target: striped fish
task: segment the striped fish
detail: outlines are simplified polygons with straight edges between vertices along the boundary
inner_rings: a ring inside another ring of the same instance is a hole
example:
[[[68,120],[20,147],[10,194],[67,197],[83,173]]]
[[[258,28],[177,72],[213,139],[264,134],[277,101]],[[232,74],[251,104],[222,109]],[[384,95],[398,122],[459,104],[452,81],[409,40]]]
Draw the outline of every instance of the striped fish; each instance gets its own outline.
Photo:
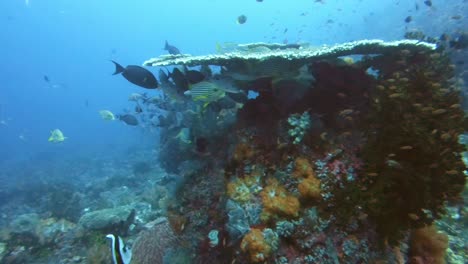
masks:
[[[120,236],[117,236],[113,234],[109,234],[105,237],[111,239],[111,246],[113,262],[115,264],[129,264],[131,260],[132,254],[131,250],[127,248]]]
[[[211,82],[206,81],[202,81],[202,82],[197,83],[190,86],[190,90],[187,91],[183,94],[191,96],[194,101],[200,101],[205,102],[205,104],[215,101],[219,100],[225,96],[225,91],[219,86]]]

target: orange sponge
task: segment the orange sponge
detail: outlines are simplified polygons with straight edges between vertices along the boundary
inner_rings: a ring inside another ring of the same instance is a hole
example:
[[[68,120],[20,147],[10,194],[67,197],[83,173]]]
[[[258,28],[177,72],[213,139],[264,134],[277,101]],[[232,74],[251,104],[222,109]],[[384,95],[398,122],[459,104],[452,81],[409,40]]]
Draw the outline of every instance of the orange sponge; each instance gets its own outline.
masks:
[[[308,160],[306,158],[298,157],[295,161],[295,169],[293,173],[294,176],[298,178],[307,178],[312,176],[315,177],[315,174],[313,170],[312,166]]]
[[[262,216],[263,220],[267,220],[274,216],[282,216],[297,217],[299,212],[300,206],[299,202],[297,198],[293,196],[288,194],[284,187],[280,185],[276,179],[271,179],[266,187],[262,191],[260,194],[262,199],[263,205],[264,210]]]
[[[241,250],[249,255],[250,260],[254,263],[264,262],[266,258],[270,255],[272,250],[270,245],[267,242],[261,230],[256,228],[252,228],[243,238],[241,244]]]
[[[448,239],[447,235],[443,233],[439,233],[434,225],[433,225],[420,228],[412,231],[410,238],[410,249],[411,263],[426,263],[441,264],[445,263],[445,253],[448,246]]]
[[[312,166],[307,159],[302,157],[298,157],[295,161],[295,168],[293,174],[296,178],[302,179],[298,186],[299,193],[300,193],[302,198],[313,199],[320,199],[320,180],[316,176]]]
[[[303,198],[318,199],[322,198],[321,197],[320,192],[321,192],[320,185],[320,180],[313,176],[310,176],[299,183],[298,188],[299,192]]]
[[[239,143],[235,148],[233,156],[233,159],[240,162],[241,161],[247,160],[253,157],[254,153],[255,153],[253,148],[247,144],[245,143]]]

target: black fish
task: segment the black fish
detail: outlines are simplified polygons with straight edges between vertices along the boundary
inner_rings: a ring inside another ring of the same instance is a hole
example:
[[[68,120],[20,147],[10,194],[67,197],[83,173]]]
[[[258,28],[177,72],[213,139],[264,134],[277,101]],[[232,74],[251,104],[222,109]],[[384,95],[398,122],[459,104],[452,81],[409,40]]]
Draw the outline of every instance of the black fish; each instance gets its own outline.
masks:
[[[129,65],[125,68],[116,62],[112,61],[116,65],[116,69],[113,75],[119,74],[120,73],[130,82],[141,87],[149,89],[154,89],[158,87],[158,81],[151,72],[144,68],[136,65]]]
[[[430,7],[432,6],[432,1],[431,0],[427,0],[423,2],[425,3],[424,4]]]
[[[169,53],[170,54],[174,55],[181,54],[180,50],[176,47],[172,45],[170,45],[167,41],[166,39],[165,44],[164,50],[167,50]]]
[[[43,75],[45,76],[43,77],[46,82],[50,83],[50,80],[48,76],[47,75]]]
[[[169,78],[168,74],[161,69],[159,69],[159,74],[158,72],[160,82],[163,84],[167,84],[169,82]]]
[[[186,78],[190,84],[195,84],[200,82],[204,80],[205,78],[205,77],[201,72],[194,70],[186,70],[185,74]]]
[[[177,68],[174,68],[172,73],[170,75],[178,90],[186,91],[188,88],[188,81],[185,77],[183,73]]]
[[[410,16],[406,17],[406,19],[404,20],[407,24],[408,23],[412,21],[412,17]]]
[[[125,114],[123,115],[118,115],[117,118],[122,121],[126,123],[127,125],[136,126],[139,124],[139,123],[136,117],[130,114]]]

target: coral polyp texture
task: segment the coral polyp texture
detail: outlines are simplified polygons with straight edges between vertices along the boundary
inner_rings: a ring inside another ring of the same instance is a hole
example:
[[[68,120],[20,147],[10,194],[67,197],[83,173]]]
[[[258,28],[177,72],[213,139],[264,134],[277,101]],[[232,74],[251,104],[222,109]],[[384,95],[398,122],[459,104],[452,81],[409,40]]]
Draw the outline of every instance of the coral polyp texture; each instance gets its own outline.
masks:
[[[443,216],[447,204],[458,205],[465,185],[465,167],[461,154],[465,149],[458,138],[467,128],[468,123],[461,107],[460,87],[454,76],[454,68],[444,51],[430,43],[409,40],[386,42],[379,40],[364,40],[328,47],[314,48],[306,44],[288,45],[258,43],[239,45],[228,53],[203,56],[167,56],[146,61],[143,65],[152,66],[176,65],[209,67],[221,66],[218,73],[205,75],[205,82],[224,80],[226,86],[237,88],[236,93],[226,93],[226,98],[236,103],[212,102],[182,113],[182,120],[192,124],[190,138],[196,140],[203,138],[208,142],[201,155],[197,143],[181,150],[171,139],[164,142],[159,157],[165,170],[177,172],[185,178],[168,210],[184,221],[177,233],[192,242],[187,245],[201,263],[392,263],[418,261],[428,257],[422,248],[433,224]],[[436,246],[438,260],[446,247],[446,239],[440,235]],[[161,138],[173,138],[179,130],[161,127]],[[217,229],[218,241],[214,246],[207,234]],[[256,92],[256,98],[239,99],[239,93]],[[411,255],[405,249],[411,233]]]

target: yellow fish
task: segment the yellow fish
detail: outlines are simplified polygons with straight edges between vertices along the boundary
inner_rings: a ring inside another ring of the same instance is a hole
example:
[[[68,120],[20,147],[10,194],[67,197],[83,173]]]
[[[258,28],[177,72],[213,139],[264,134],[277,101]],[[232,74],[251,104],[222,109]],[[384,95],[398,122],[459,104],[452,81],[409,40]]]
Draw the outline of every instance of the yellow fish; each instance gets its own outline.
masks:
[[[67,139],[59,129],[53,129],[55,130],[51,131],[51,135],[47,141],[55,143],[62,142],[66,139]]]
[[[100,110],[99,113],[100,114],[102,119],[106,120],[110,120],[111,121],[116,119],[113,113],[108,110]]]

